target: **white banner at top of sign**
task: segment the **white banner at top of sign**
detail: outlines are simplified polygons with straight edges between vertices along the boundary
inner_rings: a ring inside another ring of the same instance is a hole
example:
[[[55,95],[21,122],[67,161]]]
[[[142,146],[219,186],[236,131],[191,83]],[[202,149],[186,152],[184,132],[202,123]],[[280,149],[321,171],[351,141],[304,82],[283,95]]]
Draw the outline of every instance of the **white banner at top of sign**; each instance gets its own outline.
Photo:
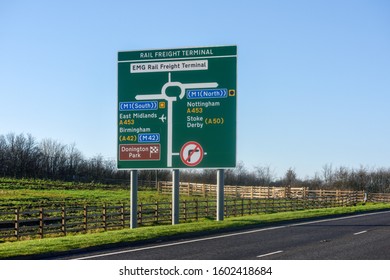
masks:
[[[183,71],[207,70],[208,70],[208,60],[189,60],[187,61],[182,61],[160,62],[136,63],[130,63],[130,73],[141,73],[160,72]]]

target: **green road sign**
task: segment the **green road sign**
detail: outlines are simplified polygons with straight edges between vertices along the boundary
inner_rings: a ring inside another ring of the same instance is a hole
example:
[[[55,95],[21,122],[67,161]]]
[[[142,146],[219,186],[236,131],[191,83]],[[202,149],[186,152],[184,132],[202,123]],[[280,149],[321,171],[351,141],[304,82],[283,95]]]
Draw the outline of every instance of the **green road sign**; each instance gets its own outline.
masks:
[[[237,46],[222,46],[218,47],[206,47],[118,52],[118,168],[123,169],[229,168],[236,166],[236,98],[237,94],[236,83]]]

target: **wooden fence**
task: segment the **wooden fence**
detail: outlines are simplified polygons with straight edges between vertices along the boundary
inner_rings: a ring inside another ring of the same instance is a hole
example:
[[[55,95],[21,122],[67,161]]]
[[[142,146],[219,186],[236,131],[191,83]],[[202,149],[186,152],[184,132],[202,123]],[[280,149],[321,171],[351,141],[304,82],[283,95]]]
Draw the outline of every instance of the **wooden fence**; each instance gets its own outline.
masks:
[[[383,202],[387,203],[390,202],[390,193],[369,193],[367,199],[368,201],[373,202]]]
[[[0,238],[8,238],[12,237],[18,240],[23,237],[37,236],[41,238],[45,236],[62,235],[66,235],[72,232],[88,232],[94,230],[100,229],[104,230],[124,228],[129,217],[129,206],[122,205],[87,205],[59,206],[53,205],[42,207],[33,207],[6,209],[0,209]]]
[[[360,192],[345,190],[310,190],[309,188],[299,187],[275,187],[253,186],[232,186],[226,185],[224,188],[225,197],[246,198],[254,199],[256,198],[260,199],[269,198],[304,198],[309,197],[311,198],[328,196],[339,197],[352,194],[357,195],[362,201],[364,197],[364,192]],[[212,197],[216,196],[217,185],[213,184],[193,183],[187,182],[180,182],[180,194],[183,194],[191,196]],[[158,184],[158,192],[165,194],[170,194],[172,191],[172,182],[160,181]]]
[[[17,240],[28,238],[43,238],[47,236],[64,236],[70,233],[77,232],[84,233],[96,231],[104,231],[112,229],[119,229],[129,227],[130,215],[129,205],[122,204],[116,205],[55,205],[33,208],[35,207],[7,209],[0,209],[0,239]],[[337,197],[333,196],[294,198],[251,199],[241,198],[226,198],[224,207],[225,217],[230,217],[266,213],[343,206],[355,204],[358,200],[357,194],[349,194]],[[172,207],[171,202],[157,202],[148,204],[142,203],[138,205],[138,222],[140,226],[148,225],[167,224],[171,223]],[[180,222],[186,222],[197,221],[203,218],[209,218],[214,219],[216,215],[216,201],[207,199],[180,201]]]

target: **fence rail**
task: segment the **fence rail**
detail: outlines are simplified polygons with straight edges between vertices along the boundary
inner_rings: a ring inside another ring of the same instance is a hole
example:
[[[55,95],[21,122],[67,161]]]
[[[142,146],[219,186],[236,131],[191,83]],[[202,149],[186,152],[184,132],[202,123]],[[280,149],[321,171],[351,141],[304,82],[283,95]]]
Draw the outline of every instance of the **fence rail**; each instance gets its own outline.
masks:
[[[386,202],[384,203],[390,202],[390,193],[369,193],[368,196],[368,201],[375,202]]]
[[[26,208],[0,209],[0,239],[15,240],[26,238],[43,238],[49,236],[64,236],[73,232],[85,233],[95,231],[104,231],[129,227],[130,222],[130,208],[128,204],[109,205],[105,204],[102,205],[55,205],[33,208]],[[224,207],[225,217],[242,216],[246,215],[321,208],[353,205],[357,203],[358,197],[356,193],[351,193],[345,195],[335,196],[280,198],[254,199],[242,198],[226,198]],[[148,225],[167,224],[171,223],[172,209],[172,202],[157,202],[153,203],[139,203],[138,208],[137,219],[140,226]],[[203,218],[216,218],[216,201],[208,199],[180,201],[180,209],[179,222],[186,222],[197,221]]]
[[[329,196],[340,197],[352,194],[356,195],[363,200],[364,196],[364,191],[338,190],[314,190],[304,187],[276,187],[254,186],[233,186],[225,185],[224,188],[225,197],[248,198],[252,199],[259,198],[257,199],[272,198],[301,198],[312,197],[310,198]],[[215,197],[216,195],[217,185],[213,184],[194,183],[186,182],[180,182],[180,193],[193,196],[210,197]],[[168,181],[158,181],[158,192],[165,194],[171,194],[172,190],[172,182]]]
[[[123,204],[119,205],[88,205],[58,206],[52,205],[44,207],[34,208],[26,208],[0,209],[0,238],[4,239],[9,238],[13,238],[19,240],[25,236],[37,236],[41,238],[48,235],[66,235],[71,232],[87,232],[92,230],[101,229],[105,230],[117,228],[124,228],[129,217],[129,207]]]

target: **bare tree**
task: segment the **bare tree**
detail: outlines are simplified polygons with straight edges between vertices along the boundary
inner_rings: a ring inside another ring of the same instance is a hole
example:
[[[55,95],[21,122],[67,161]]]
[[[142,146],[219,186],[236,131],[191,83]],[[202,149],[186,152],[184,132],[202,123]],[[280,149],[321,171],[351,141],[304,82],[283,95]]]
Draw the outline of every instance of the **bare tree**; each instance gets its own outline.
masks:
[[[285,186],[290,187],[296,186],[295,185],[297,181],[297,177],[296,173],[294,169],[290,167],[286,172],[283,180],[285,184]]]
[[[70,176],[73,180],[79,178],[79,176],[81,172],[81,168],[84,161],[83,155],[82,154],[76,147],[75,143],[72,143],[72,144],[66,147],[66,167],[68,176]]]
[[[237,165],[233,172],[234,176],[234,180],[236,185],[246,185],[246,184],[248,173],[246,169],[245,165],[243,161],[239,161],[237,164]]]
[[[346,189],[350,188],[349,183],[349,175],[350,173],[346,167],[341,166],[334,171],[333,180],[333,185],[332,187],[336,189]]]
[[[331,188],[333,183],[334,177],[333,171],[332,164],[325,164],[322,169],[322,174],[324,182],[324,186],[328,188]]]
[[[6,176],[7,174],[8,169],[7,166],[7,143],[5,137],[2,135],[0,135],[0,176]]]
[[[263,166],[265,167],[259,166],[254,167],[255,170],[256,182],[257,185],[265,186],[269,186],[274,179],[275,177],[275,175],[273,171],[272,172],[270,166]]]
[[[44,177],[55,179],[58,179],[64,172],[66,160],[66,146],[62,144],[55,140],[49,139],[43,139],[40,144],[40,149],[42,160],[41,165],[42,163],[42,170],[44,174]]]

